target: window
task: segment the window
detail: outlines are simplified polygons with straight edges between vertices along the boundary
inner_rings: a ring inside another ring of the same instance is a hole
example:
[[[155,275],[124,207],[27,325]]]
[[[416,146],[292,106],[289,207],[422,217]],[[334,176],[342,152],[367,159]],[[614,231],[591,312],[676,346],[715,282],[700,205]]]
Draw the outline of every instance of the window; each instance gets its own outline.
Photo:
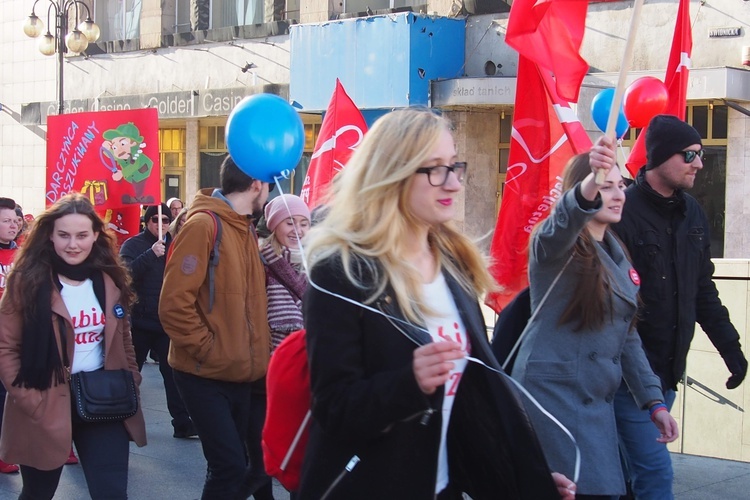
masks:
[[[139,37],[140,31],[140,19],[143,0],[100,0],[95,2],[94,7],[94,20],[101,30],[100,39],[102,41],[122,40],[135,39]]]
[[[220,183],[219,170],[227,151],[225,140],[225,126],[201,126],[199,132],[200,169],[199,180],[199,188],[218,187]],[[282,179],[278,182],[281,186],[281,192],[286,193],[300,194],[311,158],[315,142],[320,129],[320,115],[313,118],[303,115],[303,121],[317,121],[313,123],[305,123],[305,145],[302,157],[288,179]],[[270,195],[275,196],[279,194],[278,190],[274,190]]]
[[[159,133],[160,153],[160,157],[162,172],[163,200],[175,197],[185,200],[185,189],[184,184],[185,180],[186,160],[186,134],[185,129],[160,129]]]
[[[225,142],[225,126],[201,126],[199,130],[199,145],[200,163],[199,188],[216,187],[220,187],[220,178],[219,174],[220,166],[227,152],[227,148]]]
[[[211,27],[212,29],[230,26],[237,26],[259,24],[263,22],[263,14],[264,0],[212,0],[211,5]]]

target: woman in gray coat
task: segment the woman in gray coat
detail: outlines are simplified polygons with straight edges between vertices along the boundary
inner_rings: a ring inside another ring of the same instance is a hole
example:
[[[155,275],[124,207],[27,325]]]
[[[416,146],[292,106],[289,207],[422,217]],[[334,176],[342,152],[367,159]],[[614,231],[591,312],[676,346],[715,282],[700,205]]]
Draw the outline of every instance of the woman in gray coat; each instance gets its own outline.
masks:
[[[564,174],[564,193],[550,216],[536,228],[530,246],[529,269],[532,310],[536,308],[556,277],[561,276],[523,339],[512,374],[538,401],[573,434],[581,453],[581,470],[576,498],[605,498],[624,494],[626,490],[619,458],[613,399],[622,379],[626,381],[638,405],[652,410],[652,419],[661,432],[660,442],[666,443],[677,439],[677,425],[664,406],[659,380],[651,370],[634,327],[639,279],[621,243],[608,228],[609,224],[619,221],[625,200],[624,185],[610,141],[602,137],[590,152],[574,157],[567,165]],[[576,458],[575,447],[558,426],[530,404],[529,413],[551,468],[573,477]],[[607,173],[603,184],[597,185],[594,172],[601,168]]]

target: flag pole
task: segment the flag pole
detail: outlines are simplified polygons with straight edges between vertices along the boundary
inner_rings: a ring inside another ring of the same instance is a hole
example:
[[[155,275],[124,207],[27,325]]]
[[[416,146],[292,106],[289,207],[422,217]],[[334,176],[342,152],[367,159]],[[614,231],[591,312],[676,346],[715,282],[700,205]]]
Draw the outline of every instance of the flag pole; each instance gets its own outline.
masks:
[[[625,88],[626,77],[631,65],[633,49],[638,24],[644,0],[635,0],[623,58],[617,84],[609,113],[605,135],[614,142],[616,141],[616,124]],[[602,169],[598,169],[596,176],[596,184],[600,185],[604,183],[606,172]]]

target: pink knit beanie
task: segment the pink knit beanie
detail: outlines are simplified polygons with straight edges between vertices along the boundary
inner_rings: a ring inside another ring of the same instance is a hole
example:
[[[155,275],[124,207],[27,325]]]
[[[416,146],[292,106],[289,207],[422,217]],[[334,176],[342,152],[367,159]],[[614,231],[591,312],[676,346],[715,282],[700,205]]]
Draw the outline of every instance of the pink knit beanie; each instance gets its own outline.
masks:
[[[266,221],[266,225],[269,231],[273,232],[280,223],[285,220],[295,216],[300,216],[304,217],[309,221],[311,219],[309,208],[301,198],[295,195],[289,194],[283,194],[273,199],[266,205],[264,213]]]

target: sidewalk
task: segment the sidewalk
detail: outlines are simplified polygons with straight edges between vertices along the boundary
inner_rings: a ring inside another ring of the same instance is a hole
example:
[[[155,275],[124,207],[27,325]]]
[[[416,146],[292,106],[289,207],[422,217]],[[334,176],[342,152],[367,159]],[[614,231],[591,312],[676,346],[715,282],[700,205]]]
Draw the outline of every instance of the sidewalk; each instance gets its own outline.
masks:
[[[135,500],[177,499],[190,500],[199,498],[205,476],[205,463],[198,439],[176,439],[172,437],[171,419],[167,411],[161,379],[156,365],[147,362],[143,370],[144,381],[141,387],[142,404],[147,425],[148,445],[142,449],[131,444],[128,497]],[[738,462],[686,455],[672,454],[675,473],[674,493],[677,500],[722,500],[750,498],[750,463]],[[55,500],[80,500],[88,497],[83,473],[79,465],[65,466]],[[0,500],[16,499],[21,489],[20,474],[0,474]],[[289,494],[276,482],[273,494],[276,500],[289,500]]]

